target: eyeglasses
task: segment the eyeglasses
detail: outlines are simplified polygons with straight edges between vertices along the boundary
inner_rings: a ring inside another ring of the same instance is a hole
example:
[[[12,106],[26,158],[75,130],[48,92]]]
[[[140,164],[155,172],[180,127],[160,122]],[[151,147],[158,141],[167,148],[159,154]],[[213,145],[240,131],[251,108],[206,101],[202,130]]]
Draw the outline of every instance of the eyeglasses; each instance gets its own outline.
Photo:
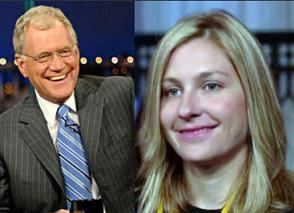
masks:
[[[74,49],[75,45],[72,47],[66,47],[60,50],[52,52],[44,52],[36,56],[26,55],[28,54],[21,54],[23,55],[31,58],[35,61],[39,63],[44,63],[50,61],[48,60],[52,60],[54,54],[55,54],[60,57],[64,59],[73,55],[74,51]]]

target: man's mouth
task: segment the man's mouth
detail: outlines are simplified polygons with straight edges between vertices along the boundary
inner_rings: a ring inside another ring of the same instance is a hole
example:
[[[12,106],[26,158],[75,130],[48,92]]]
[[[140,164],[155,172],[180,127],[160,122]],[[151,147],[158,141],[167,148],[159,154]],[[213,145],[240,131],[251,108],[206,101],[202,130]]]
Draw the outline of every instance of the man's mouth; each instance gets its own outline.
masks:
[[[49,80],[54,81],[58,81],[62,80],[66,78],[66,75],[62,75],[60,76],[55,76],[48,78]]]

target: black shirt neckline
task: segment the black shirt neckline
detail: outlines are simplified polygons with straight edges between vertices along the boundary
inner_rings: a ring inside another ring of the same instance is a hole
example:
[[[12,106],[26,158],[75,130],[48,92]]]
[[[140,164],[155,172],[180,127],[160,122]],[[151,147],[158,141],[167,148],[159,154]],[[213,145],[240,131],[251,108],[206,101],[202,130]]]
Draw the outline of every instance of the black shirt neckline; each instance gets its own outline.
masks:
[[[193,206],[189,206],[188,209],[187,213],[221,213],[222,210],[220,209],[202,209],[198,207]]]

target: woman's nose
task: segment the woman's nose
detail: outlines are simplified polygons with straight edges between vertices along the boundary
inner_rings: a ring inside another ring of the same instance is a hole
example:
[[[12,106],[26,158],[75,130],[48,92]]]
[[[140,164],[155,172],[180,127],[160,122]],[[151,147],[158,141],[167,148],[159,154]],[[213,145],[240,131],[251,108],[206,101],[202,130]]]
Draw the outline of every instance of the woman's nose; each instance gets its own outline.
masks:
[[[193,93],[187,93],[182,96],[179,106],[178,111],[178,113],[179,117],[186,120],[196,116],[199,116],[201,113],[201,106],[200,99],[196,93],[192,94]]]

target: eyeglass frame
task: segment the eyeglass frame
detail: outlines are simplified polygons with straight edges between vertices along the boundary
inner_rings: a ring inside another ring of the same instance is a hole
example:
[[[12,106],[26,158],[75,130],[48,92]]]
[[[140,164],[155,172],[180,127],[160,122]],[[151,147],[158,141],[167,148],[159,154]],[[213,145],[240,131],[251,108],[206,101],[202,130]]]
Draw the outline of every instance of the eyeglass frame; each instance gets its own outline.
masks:
[[[54,55],[55,55],[63,59],[64,59],[73,55],[75,46],[77,45],[75,44],[74,43],[72,47],[64,47],[63,49],[55,51],[49,52],[43,52],[35,56],[29,55],[24,53],[20,54],[31,58],[38,63],[45,63],[49,61],[50,60],[52,60]],[[69,50],[68,53],[69,55],[64,56],[60,55],[63,53],[60,53],[66,49],[67,48],[69,48],[70,52]],[[44,58],[48,57],[49,58],[44,61],[39,61],[43,58],[41,58],[42,54],[48,54],[48,56],[44,56]]]

